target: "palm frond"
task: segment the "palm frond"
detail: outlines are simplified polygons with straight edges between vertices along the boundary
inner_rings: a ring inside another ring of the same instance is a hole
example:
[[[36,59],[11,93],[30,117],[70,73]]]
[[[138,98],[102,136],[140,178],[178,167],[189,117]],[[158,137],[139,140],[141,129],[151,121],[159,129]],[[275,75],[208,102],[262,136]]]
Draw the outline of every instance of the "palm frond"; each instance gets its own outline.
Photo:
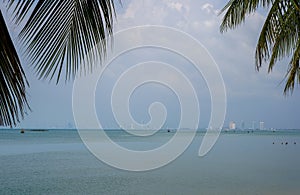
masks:
[[[79,70],[91,71],[92,67],[93,57],[100,57],[100,61],[106,52],[107,43],[107,39],[112,33],[114,14],[114,7],[113,0],[49,0],[39,0],[34,4],[33,0],[27,1],[22,1],[8,0],[16,15],[16,21],[20,22],[31,8],[32,5],[34,8],[19,36],[26,48],[25,54],[33,65],[39,78],[48,78],[52,79],[56,76],[57,83],[61,74],[64,70],[66,80],[72,79]],[[90,50],[98,43],[101,43],[91,58],[84,59]],[[79,67],[84,60],[87,60],[89,65],[85,67]]]
[[[279,60],[289,55],[292,51],[294,47],[296,40],[295,34],[297,26],[297,22],[293,22],[293,20],[296,16],[297,12],[291,2],[282,0],[275,0],[270,10],[260,34],[256,49],[255,57],[256,61],[256,67],[258,71],[262,64],[262,63],[269,61],[269,72],[271,71],[275,63]]]
[[[279,8],[279,4],[277,3],[281,0],[275,0],[275,2],[272,6],[268,14],[265,22],[261,31],[256,48],[255,58],[256,60],[256,67],[258,71],[261,66],[263,62],[268,60],[271,54],[269,54],[273,51],[271,50],[272,46],[272,42],[274,42],[276,35],[277,28],[281,26],[278,24],[277,15],[275,14]]]
[[[226,5],[220,12],[220,14],[226,12],[223,18],[222,23],[220,27],[220,30],[222,33],[227,31],[229,29],[233,29],[235,28],[243,22],[245,21],[246,16],[256,11],[260,4],[263,7],[268,7],[272,2],[272,0],[230,0]]]
[[[271,72],[276,62],[284,58],[292,56],[286,76],[287,79],[284,91],[285,94],[290,91],[292,92],[296,82],[300,83],[299,57],[300,31],[300,11],[299,6],[300,2],[296,0],[252,0],[254,1],[248,0],[243,1],[239,0],[231,0],[224,8],[222,12],[226,11],[223,21],[220,27],[220,31],[223,32],[229,29],[233,29],[242,23],[247,15],[255,11],[259,5],[263,7],[267,7],[271,6],[265,22],[261,31],[256,48],[255,57],[255,64],[258,71],[261,67],[263,62],[269,62],[269,72]]]
[[[300,18],[298,12],[292,4],[286,6],[289,8],[281,15],[282,20],[277,27],[277,33],[275,38],[272,44],[273,44],[272,50],[272,54],[269,61],[269,72],[272,70],[276,62],[288,56],[292,55],[294,51],[297,47],[298,41],[300,37],[299,36]]]
[[[19,59],[13,43],[10,37],[5,21],[1,12],[0,13],[0,91],[1,89],[0,98],[0,126],[12,126],[16,124],[24,115],[29,108],[28,103],[26,97],[26,87],[28,87],[28,83],[24,72],[20,64],[20,60]]]
[[[14,18],[13,18],[16,22],[18,24],[22,21],[29,11],[33,6],[35,2],[35,0],[16,0],[18,1],[12,0],[3,0],[4,3],[7,4],[7,7],[10,8],[13,6],[14,7],[13,11],[15,14]]]
[[[300,2],[296,0],[292,0],[292,2],[295,7],[299,12],[300,10]]]
[[[284,93],[287,94],[290,92],[291,93],[293,92],[295,85],[295,83],[300,83],[300,46],[300,39],[298,39],[297,47],[294,52],[292,59],[290,63],[290,67],[286,76],[287,79],[286,84],[284,89]],[[300,34],[299,31],[298,33]]]

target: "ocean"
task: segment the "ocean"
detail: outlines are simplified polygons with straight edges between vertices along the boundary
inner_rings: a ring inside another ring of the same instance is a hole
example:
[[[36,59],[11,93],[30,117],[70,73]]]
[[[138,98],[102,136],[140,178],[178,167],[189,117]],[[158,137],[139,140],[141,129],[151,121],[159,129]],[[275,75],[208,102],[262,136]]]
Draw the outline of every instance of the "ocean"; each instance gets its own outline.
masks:
[[[280,194],[300,194],[300,131],[295,130],[265,131],[249,131],[223,132],[213,149],[204,157],[199,157],[198,152],[204,133],[199,131],[189,148],[176,160],[165,166],[151,171],[137,172],[126,171],[114,168],[104,163],[91,154],[82,142],[76,130],[68,130],[26,131],[22,135],[19,130],[9,130],[1,129],[0,134],[0,195],[11,194],[185,194]],[[110,137],[118,143],[129,148],[138,148],[142,150],[158,147],[173,136],[174,132],[163,130],[148,138],[141,138],[133,136],[125,136],[124,132],[120,130],[107,131]]]

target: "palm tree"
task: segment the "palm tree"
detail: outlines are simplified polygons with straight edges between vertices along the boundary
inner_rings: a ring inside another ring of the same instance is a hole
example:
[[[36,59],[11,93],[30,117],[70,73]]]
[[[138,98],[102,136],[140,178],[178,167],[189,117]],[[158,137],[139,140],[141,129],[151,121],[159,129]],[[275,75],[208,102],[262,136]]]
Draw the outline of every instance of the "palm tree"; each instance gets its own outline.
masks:
[[[287,57],[291,57],[286,75],[286,82],[284,90],[284,93],[293,92],[296,83],[300,84],[300,69],[299,65],[300,57],[300,0],[230,0],[226,6],[221,11],[221,13],[226,12],[224,16],[223,21],[220,27],[220,31],[224,32],[229,29],[233,29],[245,21],[246,16],[256,11],[259,7],[270,8],[266,19],[261,31],[256,48],[256,52],[255,56],[256,62],[256,67],[258,72],[264,62],[268,62],[268,71],[271,72],[275,64],[280,60]]]
[[[66,81],[74,78],[75,74],[82,70],[89,71],[93,68],[92,61],[95,57],[103,57],[106,51],[107,43],[107,38],[112,34],[114,14],[114,7],[113,0],[30,0],[23,1],[15,0],[3,0],[4,5],[13,12],[13,21],[18,25],[26,18],[26,22],[19,35],[21,42],[25,48],[25,54],[34,68],[39,79],[47,79],[51,80],[55,77],[57,84],[64,71]],[[27,80],[17,53],[12,41],[2,13],[0,11],[0,91],[0,126],[11,126],[16,124],[26,113],[30,108],[28,104],[26,93],[26,88],[29,87]],[[102,43],[96,49],[94,53],[85,59],[86,54],[99,42]],[[85,67],[80,67],[82,61],[91,62]]]

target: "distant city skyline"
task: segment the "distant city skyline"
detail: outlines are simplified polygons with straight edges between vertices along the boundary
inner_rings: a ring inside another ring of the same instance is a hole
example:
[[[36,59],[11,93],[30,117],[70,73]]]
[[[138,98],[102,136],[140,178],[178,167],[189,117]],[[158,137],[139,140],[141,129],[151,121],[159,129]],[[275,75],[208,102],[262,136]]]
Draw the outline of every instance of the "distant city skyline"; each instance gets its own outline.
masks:
[[[227,126],[225,125],[224,124],[224,129],[228,129],[233,130],[237,129],[241,130],[245,130],[249,129],[258,130],[274,129],[274,127],[268,127],[270,128],[265,127],[265,122],[263,121],[251,121],[250,123],[250,119],[248,122],[243,120],[239,121],[241,122],[237,122],[233,120],[229,122]]]

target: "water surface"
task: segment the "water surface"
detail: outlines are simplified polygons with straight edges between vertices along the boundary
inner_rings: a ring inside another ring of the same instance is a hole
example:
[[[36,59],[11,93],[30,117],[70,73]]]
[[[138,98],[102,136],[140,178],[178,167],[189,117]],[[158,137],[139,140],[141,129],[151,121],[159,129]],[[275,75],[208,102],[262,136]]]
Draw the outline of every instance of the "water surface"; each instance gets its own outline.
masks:
[[[168,165],[152,171],[142,172],[131,172],[119,170],[111,167],[100,161],[89,152],[81,141],[76,130],[55,130],[32,132],[27,131],[21,135],[18,130],[0,130],[0,184],[0,194],[300,194],[300,131],[260,132],[223,132],[214,148],[204,157],[197,157],[199,147],[204,134],[198,132],[194,141],[184,154]],[[159,146],[172,137],[172,132],[162,131],[149,138],[140,138],[129,136],[120,131],[109,131],[109,136],[120,144],[129,148],[136,148],[143,150]]]

